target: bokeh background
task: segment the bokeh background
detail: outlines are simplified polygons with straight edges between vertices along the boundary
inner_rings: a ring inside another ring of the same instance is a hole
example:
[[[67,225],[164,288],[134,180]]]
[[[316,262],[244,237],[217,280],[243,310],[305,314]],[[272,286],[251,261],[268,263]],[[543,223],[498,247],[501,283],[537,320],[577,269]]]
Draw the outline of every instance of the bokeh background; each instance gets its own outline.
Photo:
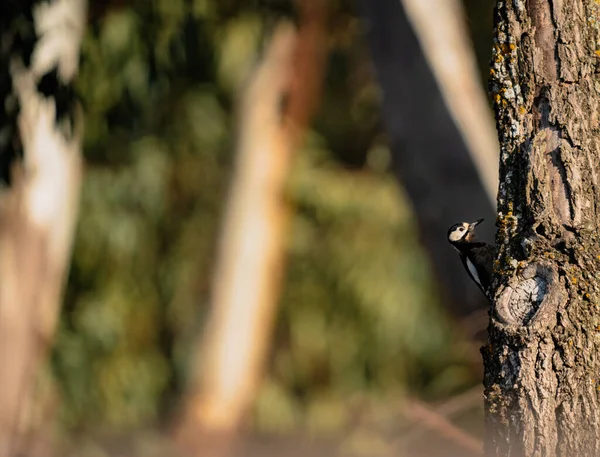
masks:
[[[48,371],[50,396],[64,441],[72,455],[161,455],[162,435],[181,406],[210,307],[212,283],[235,160],[238,99],[281,18],[299,22],[298,2],[283,0],[92,0],[77,86],[86,113],[85,174],[74,254],[62,313]],[[457,257],[449,265],[438,265],[421,241],[423,225],[415,213],[416,202],[394,170],[394,156],[382,108],[384,93],[378,82],[359,2],[347,0],[326,1],[325,66],[316,108],[295,153],[284,196],[292,212],[286,239],[282,286],[265,370],[245,428],[248,440],[295,452],[300,442],[309,442],[317,448],[356,455],[429,455],[427,448],[455,449],[458,456],[474,453],[471,440],[481,440],[483,426],[480,347],[485,327],[485,308],[477,314],[457,315],[435,271],[462,268]],[[485,93],[492,43],[492,0],[459,1],[471,57],[477,64],[477,88]],[[445,230],[437,235],[445,244]]]

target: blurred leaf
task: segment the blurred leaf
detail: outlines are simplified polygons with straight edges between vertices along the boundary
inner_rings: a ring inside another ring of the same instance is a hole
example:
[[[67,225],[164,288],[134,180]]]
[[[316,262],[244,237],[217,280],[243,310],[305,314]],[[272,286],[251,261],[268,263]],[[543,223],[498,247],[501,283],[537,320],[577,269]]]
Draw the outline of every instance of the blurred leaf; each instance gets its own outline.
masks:
[[[255,15],[245,14],[230,21],[219,35],[219,46],[218,53],[219,57],[218,68],[218,72],[221,83],[227,90],[232,91],[238,90],[241,84],[247,76],[249,71],[257,56],[258,45],[262,27],[260,18]]]

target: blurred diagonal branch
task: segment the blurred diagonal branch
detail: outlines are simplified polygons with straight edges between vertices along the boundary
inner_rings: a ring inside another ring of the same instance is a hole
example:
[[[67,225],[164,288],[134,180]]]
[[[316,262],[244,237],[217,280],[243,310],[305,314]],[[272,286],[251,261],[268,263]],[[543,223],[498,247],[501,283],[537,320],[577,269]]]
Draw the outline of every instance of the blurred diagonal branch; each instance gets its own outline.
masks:
[[[32,442],[24,443],[24,434],[31,432],[35,380],[44,356],[52,341],[71,252],[81,177],[81,115],[76,111],[71,89],[78,67],[80,46],[85,26],[86,4],[84,0],[61,0],[53,2],[23,2],[14,21],[31,16],[31,7],[37,37],[30,64],[26,66],[26,56],[14,55],[11,69],[13,85],[20,107],[18,122],[21,142],[23,146],[23,163],[13,167],[12,186],[2,196],[0,202],[0,361],[2,372],[0,388],[0,456],[31,455]]]
[[[424,425],[429,429],[436,432],[455,443],[459,445],[467,451],[479,456],[483,456],[483,442],[473,437],[456,426],[441,414],[430,408],[418,401],[414,400],[408,402],[406,412],[409,418]]]
[[[253,75],[240,101],[238,123],[237,156],[229,201],[225,217],[213,286],[212,310],[198,354],[195,378],[192,382],[181,422],[177,430],[178,442],[186,449],[203,449],[203,453],[218,454],[226,452],[232,436],[238,431],[255,396],[268,349],[284,264],[284,243],[289,221],[289,208],[283,198],[285,185],[290,169],[293,151],[300,141],[319,96],[326,48],[324,37],[325,11],[321,2],[308,0],[301,3],[301,27],[297,33],[289,24],[280,25],[275,31],[262,61]],[[211,434],[224,435],[225,439],[209,440],[208,452],[205,439]],[[287,102],[282,114],[281,107],[285,97]]]
[[[436,412],[446,417],[450,417],[465,412],[465,411],[474,407],[480,407],[483,396],[483,391],[482,386],[478,385],[466,391],[449,398],[441,404],[435,407]]]

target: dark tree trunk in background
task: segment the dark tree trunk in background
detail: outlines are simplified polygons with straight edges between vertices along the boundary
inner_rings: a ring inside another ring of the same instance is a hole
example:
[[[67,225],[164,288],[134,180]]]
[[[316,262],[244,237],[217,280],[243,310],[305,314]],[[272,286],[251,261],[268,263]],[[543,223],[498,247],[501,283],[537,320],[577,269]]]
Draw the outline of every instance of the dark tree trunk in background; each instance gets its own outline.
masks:
[[[598,74],[600,39],[600,5],[597,1],[517,0],[498,2],[495,21],[495,42],[492,63],[491,92],[494,97],[501,145],[501,164],[498,227],[499,259],[496,266],[496,291],[489,332],[489,345],[482,349],[485,364],[486,450],[488,456],[584,457],[600,455],[600,310],[600,242],[598,228],[600,221],[600,189],[598,179],[600,159],[600,81]]]
[[[492,239],[493,229],[496,166],[495,144],[488,152],[491,157],[480,157],[475,160],[475,152],[470,149],[446,101],[456,94],[444,94],[438,83],[408,14],[401,0],[357,0],[376,74],[381,89],[383,116],[389,137],[394,169],[412,204],[416,215],[423,244],[430,257],[437,276],[444,291],[447,305],[455,316],[464,316],[488,306],[485,298],[464,272],[456,254],[449,246],[446,239],[446,231],[453,223],[485,217],[489,223],[481,226],[483,234]],[[481,177],[494,176],[491,195]],[[492,170],[484,170],[475,162],[484,163],[492,157]],[[481,89],[477,86],[475,64],[473,70],[474,91]],[[460,90],[464,93],[463,104],[472,94],[465,89]],[[432,24],[420,22],[421,29]],[[452,56],[451,61],[456,65],[456,56]],[[434,48],[428,55],[437,55]],[[489,135],[495,135],[492,126]],[[489,113],[484,110],[482,118]],[[421,5],[415,4],[413,10]]]

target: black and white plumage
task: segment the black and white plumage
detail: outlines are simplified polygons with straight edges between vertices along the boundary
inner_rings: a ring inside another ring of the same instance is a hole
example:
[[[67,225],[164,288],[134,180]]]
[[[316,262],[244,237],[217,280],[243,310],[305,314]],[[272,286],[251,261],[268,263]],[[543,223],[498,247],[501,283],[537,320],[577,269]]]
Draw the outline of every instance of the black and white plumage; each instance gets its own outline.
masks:
[[[483,292],[487,297],[492,275],[494,252],[493,246],[481,241],[477,240],[474,230],[477,225],[481,223],[483,218],[472,223],[463,222],[453,225],[448,231],[448,240],[452,246],[456,249],[467,272],[471,278]]]

